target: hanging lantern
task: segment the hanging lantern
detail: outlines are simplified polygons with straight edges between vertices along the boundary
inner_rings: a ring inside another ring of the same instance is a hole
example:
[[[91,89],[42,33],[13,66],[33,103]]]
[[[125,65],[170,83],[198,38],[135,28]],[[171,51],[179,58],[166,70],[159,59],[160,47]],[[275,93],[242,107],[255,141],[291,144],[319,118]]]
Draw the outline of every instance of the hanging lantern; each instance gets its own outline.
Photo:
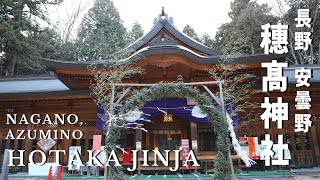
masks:
[[[164,117],[163,122],[173,122],[173,119],[171,114],[165,113]]]

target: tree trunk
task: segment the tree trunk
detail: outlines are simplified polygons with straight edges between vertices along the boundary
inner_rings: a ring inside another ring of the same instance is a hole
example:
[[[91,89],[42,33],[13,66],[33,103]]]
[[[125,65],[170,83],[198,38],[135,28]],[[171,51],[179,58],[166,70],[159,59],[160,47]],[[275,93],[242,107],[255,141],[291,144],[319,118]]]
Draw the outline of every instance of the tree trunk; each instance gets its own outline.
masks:
[[[318,58],[318,64],[320,64],[320,43],[319,45]]]
[[[253,43],[251,43],[251,53],[254,54],[255,54],[255,50],[254,49]]]
[[[5,54],[5,56],[6,56],[4,64],[4,76],[13,76],[14,74],[15,69],[16,65],[16,59],[17,61],[16,52],[13,50],[8,50],[10,51]]]
[[[289,41],[290,45],[291,46],[289,46],[291,50],[290,51],[293,57],[295,62],[294,61],[295,65],[296,65],[300,64],[299,63],[297,58],[295,54],[295,51],[293,47],[293,43],[294,39],[292,41],[292,39]],[[289,34],[290,32],[291,37],[295,37],[294,36],[291,29],[289,29]]]

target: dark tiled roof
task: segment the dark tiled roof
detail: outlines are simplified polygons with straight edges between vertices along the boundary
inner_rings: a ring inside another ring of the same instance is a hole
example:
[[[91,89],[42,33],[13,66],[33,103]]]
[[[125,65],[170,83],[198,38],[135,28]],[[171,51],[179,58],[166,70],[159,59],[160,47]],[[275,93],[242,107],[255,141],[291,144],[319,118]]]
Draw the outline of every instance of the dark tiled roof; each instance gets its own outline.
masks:
[[[152,40],[162,29],[166,30],[176,38],[185,44],[199,51],[204,53],[209,56],[214,56],[221,55],[221,53],[202,44],[189,37],[175,28],[172,21],[171,23],[167,16],[165,18],[161,18],[161,16],[159,16],[159,17],[155,22],[153,27],[148,33],[126,48],[125,50],[136,51],[143,47],[146,43]]]
[[[204,56],[194,52],[182,46],[178,45],[163,45],[157,46],[147,47],[143,48],[129,57],[125,59],[119,60],[116,62],[120,62],[122,61],[130,63],[134,63],[139,61],[143,59],[142,57],[157,55],[180,55],[185,57],[189,60],[195,62],[199,64],[206,64],[210,65],[217,64],[222,60],[228,58],[233,59],[232,63],[248,63],[263,62],[268,61],[274,59],[280,59],[284,57],[283,55],[270,54],[270,55],[263,54],[245,55],[235,55],[225,56],[221,55],[213,56]],[[95,64],[98,68],[103,67],[107,64],[112,64],[116,61],[107,61],[103,60],[91,61],[62,61],[56,60],[44,59],[44,63],[48,68],[52,68],[71,69],[75,70],[79,69],[83,70],[88,69],[88,65]]]

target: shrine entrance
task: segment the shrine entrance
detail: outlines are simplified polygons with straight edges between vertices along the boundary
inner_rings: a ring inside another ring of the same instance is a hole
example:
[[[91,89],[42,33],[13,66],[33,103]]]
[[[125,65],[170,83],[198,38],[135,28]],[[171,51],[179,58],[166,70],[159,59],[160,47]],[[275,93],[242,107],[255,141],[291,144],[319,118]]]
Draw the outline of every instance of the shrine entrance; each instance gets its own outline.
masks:
[[[183,123],[184,127],[187,125],[190,130],[189,147],[185,145],[182,147],[192,149],[194,154],[198,154],[197,123],[205,122],[212,124],[215,119],[215,126],[211,127],[217,130],[217,144],[224,144],[218,147],[218,157],[211,156],[208,160],[216,160],[215,166],[220,167],[214,170],[217,178],[225,177],[230,165],[231,174],[234,175],[231,154],[227,147],[227,143],[223,143],[228,136],[228,125],[225,119],[225,108],[222,87],[222,81],[212,81],[206,82],[184,83],[183,82],[173,83],[143,84],[112,83],[109,112],[112,118],[114,111],[114,105],[118,105],[130,90],[134,86],[143,87],[150,87],[141,89],[140,92],[136,93],[128,99],[120,109],[120,112],[125,115],[125,125],[119,124],[116,126],[125,126],[128,128],[136,129],[136,145],[135,149],[140,150],[143,148],[144,133],[150,131],[146,124],[151,123],[155,130],[159,130],[158,133],[151,133],[146,137],[147,147],[160,148],[165,150],[165,148],[174,149],[181,149],[177,141],[182,141],[182,133],[177,131],[171,133],[171,129],[178,130],[181,128],[172,125],[173,119],[172,114],[176,114],[179,118],[189,120],[189,123]],[[164,107],[149,107],[145,105],[149,102],[161,99],[162,98],[194,99],[196,106],[188,107],[188,104],[181,106],[168,107],[166,103]],[[108,134],[119,132],[112,126],[108,126],[113,124],[111,117],[110,120],[106,122],[107,126],[106,143],[110,146],[117,138],[113,137],[113,139],[108,138]],[[218,84],[220,92],[220,100],[213,94],[206,85],[213,85]],[[160,117],[161,113],[163,116],[162,126],[154,126],[152,119],[156,117]],[[138,175],[144,170],[159,170],[159,168],[149,167],[143,167],[138,162]],[[122,90],[122,95],[116,100],[115,93],[116,87],[128,87]],[[203,94],[197,89],[189,86],[202,86],[207,92],[209,96]],[[213,103],[212,100],[213,98],[220,108],[216,108]],[[113,167],[114,171],[121,172],[121,169]],[[150,142],[150,135],[153,139],[152,145]],[[162,170],[169,170],[166,165]],[[198,166],[192,168],[197,172]],[[132,127],[131,124],[136,124],[136,127]],[[228,165],[228,158],[231,163]],[[148,117],[147,119],[141,115]],[[182,110],[184,112],[178,112]]]
[[[156,140],[154,143],[155,149],[158,149],[159,151],[170,150],[175,150],[180,149],[181,143],[181,134],[172,134],[168,133],[170,134],[154,134],[154,136]]]
[[[149,122],[143,122],[143,126],[149,133],[143,133],[141,141],[144,148],[151,150],[159,150],[163,152],[165,150],[179,150],[181,147],[181,140],[186,138],[189,142],[189,147],[198,152],[199,141],[198,134],[198,128],[203,128],[212,129],[212,124],[208,118],[204,117],[198,117],[199,115],[194,109],[197,104],[193,99],[184,98],[168,97],[163,98],[154,100],[146,102],[140,108],[141,112],[150,116],[146,117],[151,121]],[[140,140],[136,138],[137,142]]]

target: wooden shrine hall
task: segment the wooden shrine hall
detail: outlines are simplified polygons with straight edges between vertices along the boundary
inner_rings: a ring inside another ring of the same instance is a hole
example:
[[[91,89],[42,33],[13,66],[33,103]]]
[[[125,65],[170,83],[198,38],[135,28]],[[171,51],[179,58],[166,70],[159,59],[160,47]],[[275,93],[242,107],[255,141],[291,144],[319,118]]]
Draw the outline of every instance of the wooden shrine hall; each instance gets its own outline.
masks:
[[[43,60],[48,70],[48,75],[27,76],[19,77],[6,77],[0,78],[0,126],[2,130],[0,134],[0,149],[2,158],[5,149],[25,149],[27,154],[38,148],[37,139],[28,139],[22,140],[6,139],[8,131],[21,129],[28,130],[52,130],[56,129],[65,130],[71,130],[80,129],[85,136],[81,139],[58,139],[52,149],[63,149],[68,150],[68,146],[81,146],[82,152],[82,159],[87,160],[88,156],[84,151],[92,149],[93,141],[93,135],[102,134],[101,130],[97,130],[97,114],[98,108],[90,95],[90,81],[94,79],[87,65],[94,63],[101,67],[106,62],[102,60],[84,61]],[[225,56],[215,50],[211,49],[183,34],[175,27],[172,18],[163,12],[155,19],[153,28],[146,34],[124,50],[129,50],[134,53],[124,61],[132,63],[134,67],[140,67],[144,69],[144,74],[134,75],[131,79],[126,79],[123,83],[144,83],[171,82],[176,81],[178,76],[182,76],[184,82],[197,82],[214,81],[208,72],[209,68],[219,68],[219,63]],[[260,118],[263,108],[253,109],[256,121],[247,123],[239,114],[240,124],[234,128],[238,137],[249,136],[258,137],[260,143],[266,133],[271,134],[271,139],[275,140],[277,134],[283,134],[286,142],[289,146],[291,154],[290,167],[311,167],[320,165],[320,111],[320,67],[315,65],[303,66],[313,69],[313,77],[310,81],[311,85],[308,89],[313,100],[311,111],[313,124],[308,133],[295,132],[294,114],[296,113],[295,106],[295,98],[297,89],[295,86],[294,69],[300,66],[292,66],[284,69],[284,75],[288,77],[288,89],[285,93],[269,92],[269,98],[283,97],[284,101],[289,102],[290,120],[283,123],[283,129],[277,129],[275,125],[266,131]],[[199,171],[205,170],[205,166],[213,166],[212,161],[216,155],[215,134],[209,123],[195,122],[174,114],[170,114],[170,121],[164,121],[164,114],[159,114],[143,125],[148,131],[148,133],[137,130],[126,130],[123,134],[120,145],[127,148],[136,149],[136,142],[141,142],[142,149],[179,149],[181,145],[181,139],[189,139],[190,147],[197,153],[197,157],[201,164]],[[55,125],[34,125],[6,124],[6,116],[8,114],[38,114],[42,115],[49,114],[77,114],[81,122],[77,124]],[[248,68],[238,73],[251,73],[257,76],[258,85],[254,88],[261,89],[261,78],[266,75],[266,69],[261,67],[261,62],[270,62],[275,59],[283,62],[285,57],[277,55],[253,54],[255,55],[233,55],[234,62],[247,64]],[[235,168],[242,168],[242,161],[232,152]],[[264,94],[256,94],[249,100],[262,103]],[[68,162],[68,157],[63,155],[60,160],[65,166]],[[186,105],[193,105],[192,99],[185,99]],[[27,167],[16,167],[21,171],[27,171]],[[157,169],[144,169],[140,167],[139,172]],[[216,87],[208,86],[214,93]],[[49,161],[53,162],[54,158],[50,156]],[[26,163],[29,157],[25,156]]]

